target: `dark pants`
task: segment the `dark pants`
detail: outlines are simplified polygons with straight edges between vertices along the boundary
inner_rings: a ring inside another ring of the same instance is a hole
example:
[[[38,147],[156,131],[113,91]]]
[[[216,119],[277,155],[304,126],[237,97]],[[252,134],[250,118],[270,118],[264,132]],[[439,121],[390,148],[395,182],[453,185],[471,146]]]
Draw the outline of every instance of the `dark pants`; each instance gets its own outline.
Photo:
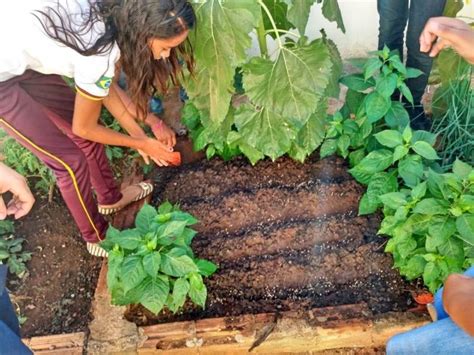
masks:
[[[103,145],[77,137],[72,132],[72,122],[75,94],[58,75],[45,75],[28,70],[25,74],[0,83],[0,126],[4,129],[21,144],[28,149],[54,171],[60,191],[85,241],[94,243],[104,238],[108,223],[98,212],[97,205],[92,192],[93,187],[99,204],[107,205],[116,203],[121,197],[108,162]]]
[[[392,50],[398,50],[403,60],[404,36],[404,32],[408,21],[408,27],[406,36],[407,54],[407,59],[406,63],[407,67],[417,68],[426,74],[414,79],[409,79],[407,84],[413,94],[415,105],[419,105],[427,84],[433,61],[427,54],[420,52],[419,38],[429,18],[443,15],[446,0],[411,0],[409,5],[409,0],[377,0],[377,6],[380,17],[379,36],[379,42],[378,46],[380,50],[386,45]]]
[[[5,265],[0,265],[0,355],[5,355],[16,354],[20,355],[27,354],[32,354],[32,352],[21,342],[19,324],[15,313],[8,295],[5,289],[6,275],[7,269]]]

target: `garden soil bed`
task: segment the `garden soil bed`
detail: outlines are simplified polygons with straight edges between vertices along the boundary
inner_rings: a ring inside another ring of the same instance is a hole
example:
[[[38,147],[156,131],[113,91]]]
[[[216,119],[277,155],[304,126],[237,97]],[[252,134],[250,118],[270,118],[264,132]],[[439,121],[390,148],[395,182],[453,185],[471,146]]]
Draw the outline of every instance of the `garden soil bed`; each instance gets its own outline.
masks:
[[[368,313],[375,315],[393,311],[404,311],[411,307],[411,292],[415,287],[405,282],[392,267],[392,258],[383,252],[385,239],[376,235],[380,220],[379,216],[357,217],[358,203],[364,189],[349,176],[344,160],[333,158],[318,161],[317,157],[304,164],[300,164],[285,158],[273,163],[265,161],[254,167],[240,159],[225,163],[218,159],[171,169],[159,169],[154,173],[155,189],[154,205],[166,200],[180,204],[182,209],[195,215],[200,221],[194,228],[199,232],[192,244],[197,256],[212,260],[220,266],[218,272],[207,280],[208,299],[205,311],[188,305],[178,315],[162,314],[157,317],[138,306],[129,307],[126,318],[140,325],[265,313],[296,312],[331,306],[358,304],[366,304]]]
[[[38,199],[33,209],[27,217],[15,223],[16,231],[16,236],[26,238],[25,249],[32,253],[32,259],[27,263],[28,273],[26,278],[19,280],[11,277],[8,285],[14,301],[18,305],[22,315],[28,317],[22,328],[22,336],[27,338],[36,336],[80,332],[85,331],[91,319],[90,307],[96,285],[101,264],[101,260],[93,257],[88,254],[73,220],[61,197],[57,193],[55,199],[50,203],[42,199]]]

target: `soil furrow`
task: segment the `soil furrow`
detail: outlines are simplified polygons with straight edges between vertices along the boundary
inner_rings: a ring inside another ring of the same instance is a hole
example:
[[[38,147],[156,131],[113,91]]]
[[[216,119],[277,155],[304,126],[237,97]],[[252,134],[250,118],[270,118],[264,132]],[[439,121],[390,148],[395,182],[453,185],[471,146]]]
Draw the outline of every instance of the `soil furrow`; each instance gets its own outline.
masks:
[[[290,219],[314,219],[336,214],[349,213],[357,211],[362,188],[352,180],[339,185],[320,185],[313,191],[300,190],[296,192],[272,189],[262,189],[250,196],[242,193],[222,198],[221,200],[202,203],[190,204],[180,200],[181,207],[196,217],[201,222],[195,227],[198,232],[210,233],[220,231],[232,232],[258,224],[265,223],[273,223]]]
[[[245,164],[239,159],[224,164],[219,160],[204,162],[190,170],[188,167],[164,170],[154,175],[154,179],[161,191],[167,191],[163,198],[173,200],[197,199],[220,195],[231,192],[273,187],[295,187],[301,184],[315,183],[339,183],[351,179],[343,161],[334,159],[327,159],[317,162],[312,165],[302,165],[285,158],[273,163],[266,161],[262,162],[253,167]],[[192,184],[183,184],[182,181],[192,181]]]
[[[345,219],[338,215],[324,219],[297,221],[286,223],[276,229],[273,224],[264,225],[252,231],[240,232],[236,235],[221,235],[217,238],[212,236],[205,237],[199,234],[193,243],[193,249],[203,258],[213,260],[218,263],[263,255],[272,255],[287,251],[297,251],[324,247],[331,243],[336,248],[341,248],[343,243],[349,247],[354,245],[358,246],[365,242],[367,237],[375,233],[374,229],[370,227],[370,219],[365,217],[358,217],[350,219]]]

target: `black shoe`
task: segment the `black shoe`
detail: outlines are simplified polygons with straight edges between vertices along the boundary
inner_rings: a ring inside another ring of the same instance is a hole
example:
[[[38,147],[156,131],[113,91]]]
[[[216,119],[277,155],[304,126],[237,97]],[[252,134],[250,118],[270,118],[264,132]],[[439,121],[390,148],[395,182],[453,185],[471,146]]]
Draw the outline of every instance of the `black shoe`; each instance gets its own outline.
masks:
[[[419,130],[430,131],[432,127],[432,123],[431,121],[426,115],[422,104],[421,104],[414,107],[410,105],[407,105],[406,108],[409,114],[410,120],[410,125],[413,130]]]

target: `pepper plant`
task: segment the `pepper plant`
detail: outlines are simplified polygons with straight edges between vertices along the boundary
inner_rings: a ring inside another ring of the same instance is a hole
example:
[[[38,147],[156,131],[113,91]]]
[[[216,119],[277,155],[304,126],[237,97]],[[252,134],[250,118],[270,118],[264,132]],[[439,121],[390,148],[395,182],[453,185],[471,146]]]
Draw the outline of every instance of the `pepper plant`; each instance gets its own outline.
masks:
[[[216,265],[209,261],[196,258],[190,246],[192,239],[197,233],[189,227],[198,222],[193,216],[166,202],[156,209],[146,204],[137,215],[134,228],[120,231],[112,227],[108,230],[105,241],[100,244],[109,253],[108,264],[107,284],[112,296],[112,302],[117,305],[140,304],[156,315],[165,307],[174,312],[178,311],[185,303],[187,296],[197,305],[204,307],[207,296],[207,289],[203,281],[203,276],[207,277],[213,274],[217,269]]]
[[[385,217],[379,233],[391,236],[385,250],[393,254],[395,267],[399,268],[401,273],[409,279],[413,279],[422,276],[425,283],[432,292],[436,291],[449,274],[459,272],[474,264],[474,169],[469,165],[458,160],[453,164],[453,172],[440,174],[430,169],[425,178],[412,189],[404,189],[379,196],[384,208]]]
[[[344,30],[341,14],[336,0],[222,0],[194,1],[198,25],[189,36],[194,49],[196,64],[195,75],[184,82],[189,98],[186,121],[197,150],[206,149],[208,158],[218,154],[228,158],[242,152],[253,164],[267,156],[273,160],[285,154],[302,161],[319,146],[323,138],[328,96],[338,94],[338,79],[342,69],[341,60],[334,44],[325,37],[310,41],[304,36],[311,7],[316,3],[321,3],[323,15]],[[251,34],[257,37],[261,55],[249,57],[248,53],[252,43]],[[232,105],[232,100],[240,86],[244,86],[245,98],[244,103]],[[270,52],[266,42],[272,36],[276,45],[275,51]],[[290,32],[293,27],[298,30]]]
[[[411,101],[411,94],[404,83],[405,79],[416,76],[420,72],[404,67],[398,58],[386,48],[361,66],[363,73],[346,76],[340,80],[348,89],[345,105],[340,111],[328,118],[326,136],[320,151],[321,158],[336,153],[348,159],[351,173],[357,181],[368,187],[360,202],[359,215],[372,214],[382,207],[384,216],[379,233],[390,237],[385,250],[393,254],[395,267],[408,279],[421,277],[433,293],[440,287],[449,273],[462,271],[474,263],[474,171],[471,165],[456,160],[452,172],[443,174],[439,154],[433,147],[437,140],[436,134],[424,131],[414,131],[410,128],[408,114],[401,102],[392,100],[392,94],[398,89],[407,101]]]

